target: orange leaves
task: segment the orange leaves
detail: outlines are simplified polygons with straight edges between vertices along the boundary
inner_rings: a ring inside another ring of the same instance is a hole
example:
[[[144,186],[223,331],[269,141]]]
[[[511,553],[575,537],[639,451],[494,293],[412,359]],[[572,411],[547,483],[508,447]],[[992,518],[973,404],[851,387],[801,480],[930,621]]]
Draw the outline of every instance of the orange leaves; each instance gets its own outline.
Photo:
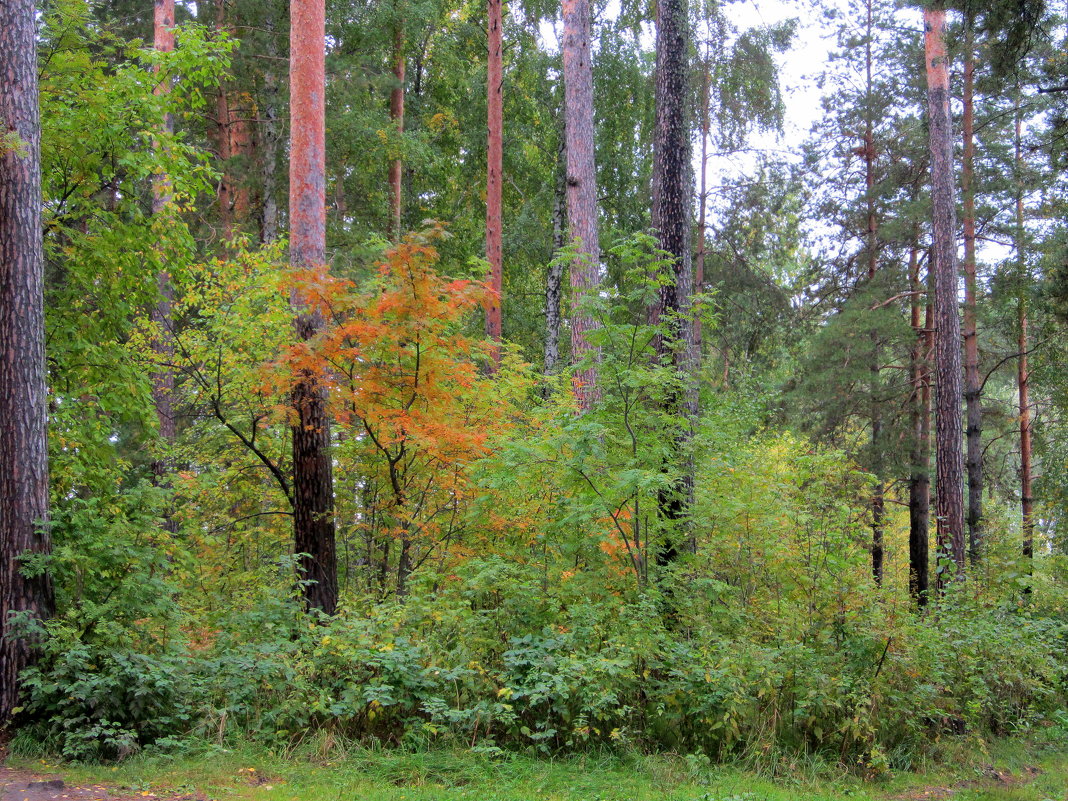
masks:
[[[286,349],[275,365],[278,379],[288,382],[312,374],[328,389],[329,403],[343,443],[339,451],[339,470],[354,470],[376,489],[373,518],[377,536],[397,539],[424,555],[447,541],[451,558],[458,558],[466,546],[453,539],[473,492],[467,469],[488,452],[491,438],[517,417],[507,390],[500,396],[495,380],[483,374],[481,367],[487,359],[485,344],[465,335],[465,326],[491,294],[484,283],[441,275],[437,269],[438,255],[432,242],[443,233],[434,229],[408,237],[384,255],[371,277],[360,285],[314,270],[287,273],[291,291],[322,316],[323,326],[314,338]]]

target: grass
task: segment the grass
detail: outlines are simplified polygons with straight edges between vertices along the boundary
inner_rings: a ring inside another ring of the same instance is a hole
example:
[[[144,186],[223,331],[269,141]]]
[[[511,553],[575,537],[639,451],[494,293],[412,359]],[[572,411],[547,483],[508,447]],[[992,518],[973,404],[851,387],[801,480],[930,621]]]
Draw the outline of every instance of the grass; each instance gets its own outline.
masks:
[[[795,763],[776,779],[731,767],[709,766],[706,760],[676,755],[584,756],[557,759],[444,750],[409,752],[345,747],[324,741],[298,754],[280,755],[248,746],[234,749],[206,747],[199,752],[173,757],[143,755],[114,766],[65,765],[47,761],[15,761],[15,767],[62,773],[73,783],[109,783],[139,791],[158,789],[201,791],[214,799],[240,801],[461,801],[825,801],[945,798],[950,791],[954,801],[1068,801],[1068,753],[1022,741],[1005,741],[986,754],[974,745],[958,744],[945,752],[946,767],[866,782],[857,777]],[[1009,783],[992,776],[991,765],[1010,779]]]

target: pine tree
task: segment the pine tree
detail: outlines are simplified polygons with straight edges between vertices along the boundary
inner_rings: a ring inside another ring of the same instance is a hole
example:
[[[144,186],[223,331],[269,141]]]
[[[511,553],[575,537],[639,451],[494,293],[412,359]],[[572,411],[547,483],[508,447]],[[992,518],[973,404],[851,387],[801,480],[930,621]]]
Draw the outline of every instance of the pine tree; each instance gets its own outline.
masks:
[[[291,7],[291,73],[290,264],[294,270],[326,273],[325,150],[325,0],[293,0]],[[316,374],[304,369],[293,388],[292,401],[297,418],[292,428],[294,541],[305,581],[304,596],[307,606],[332,615],[336,609],[338,594],[333,497],[330,425],[326,407],[326,390]],[[297,337],[306,341],[312,339],[323,326],[322,313],[295,289],[292,299]]]
[[[4,79],[0,84],[0,119],[4,120],[5,134],[0,140],[0,343],[0,513],[0,728],[6,724],[18,703],[19,673],[32,659],[32,645],[24,638],[11,635],[11,615],[24,612],[37,619],[50,617],[54,607],[52,583],[45,572],[28,577],[21,572],[23,554],[48,554],[52,547],[47,525],[49,501],[44,338],[40,138],[35,5],[29,0],[13,0],[0,4],[0,61],[4,66]]]

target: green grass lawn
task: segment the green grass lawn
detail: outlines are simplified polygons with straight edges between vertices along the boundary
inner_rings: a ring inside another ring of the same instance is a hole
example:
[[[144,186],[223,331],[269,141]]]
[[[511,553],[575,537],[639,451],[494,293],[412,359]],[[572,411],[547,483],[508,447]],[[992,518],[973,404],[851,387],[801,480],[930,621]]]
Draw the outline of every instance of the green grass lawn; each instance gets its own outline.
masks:
[[[915,773],[902,773],[875,781],[796,764],[786,767],[786,776],[772,777],[746,772],[738,768],[709,766],[701,760],[672,755],[620,757],[615,756],[556,759],[515,756],[494,757],[462,751],[432,751],[423,753],[341,748],[318,749],[321,756],[280,756],[256,749],[212,749],[200,754],[171,758],[143,756],[114,766],[65,765],[47,761],[12,760],[16,767],[61,773],[71,782],[104,782],[143,791],[196,789],[211,798],[256,801],[447,801],[653,801],[820,801],[954,798],[958,801],[1068,801],[1068,751],[1041,749],[1020,741],[1007,741],[985,754],[982,748],[959,746],[959,753],[947,752],[946,767]]]

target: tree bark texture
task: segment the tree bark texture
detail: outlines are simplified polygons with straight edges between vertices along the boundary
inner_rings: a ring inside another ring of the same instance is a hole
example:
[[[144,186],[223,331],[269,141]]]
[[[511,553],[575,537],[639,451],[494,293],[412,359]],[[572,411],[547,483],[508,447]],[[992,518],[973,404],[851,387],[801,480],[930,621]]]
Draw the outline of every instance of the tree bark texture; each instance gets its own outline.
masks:
[[[0,727],[5,726],[18,702],[18,673],[32,661],[32,644],[23,638],[10,637],[9,615],[24,612],[44,620],[54,612],[53,587],[47,574],[27,579],[21,572],[23,553],[50,553],[51,544],[47,526],[49,496],[47,450],[47,397],[44,340],[40,141],[37,71],[35,6],[31,0],[5,0],[0,5],[0,126],[20,140],[14,148],[0,148],[0,467]]]
[[[566,149],[564,131],[561,129],[558,146],[552,222],[553,230],[553,239],[552,248],[554,257],[547,268],[544,311],[545,309],[546,327],[544,350],[544,373],[548,375],[555,372],[559,359],[561,319],[562,279],[563,265],[555,258],[565,245],[566,216]]]
[[[974,175],[974,19],[969,16],[965,21],[965,40],[962,180],[964,245],[964,274],[965,290],[963,334],[964,340],[966,424],[966,465],[968,480],[968,501],[967,520],[969,557],[973,564],[980,560],[982,543],[982,499],[983,477],[981,386],[979,371],[976,304],[976,231]]]
[[[949,93],[948,60],[944,38],[946,19],[945,10],[928,8],[924,10],[925,40],[933,212],[935,291],[935,426],[937,549],[939,561],[938,586],[942,588],[951,574],[963,575],[965,568],[965,551],[963,497],[963,466],[961,405],[962,399],[961,330],[957,296],[958,273],[955,234],[955,209]]]
[[[290,264],[294,270],[326,272],[325,235],[325,35],[324,0],[293,0],[291,7],[291,61]],[[295,551],[303,555],[300,562],[306,584],[304,594],[306,605],[332,615],[336,609],[338,592],[337,577],[330,431],[325,388],[312,371],[305,371],[297,378],[291,398],[298,418],[292,429]],[[312,339],[323,326],[322,315],[295,290],[292,299],[297,337],[305,341]]]
[[[909,591],[916,605],[921,608],[927,605],[929,588],[929,519],[930,497],[930,372],[932,308],[930,298],[924,303],[925,311],[921,320],[921,290],[918,247],[914,245],[911,250],[909,268],[911,289],[913,293],[911,305],[911,323],[915,336],[910,368],[912,388],[910,407],[910,421],[913,439],[909,489]]]
[[[487,23],[488,45],[487,72],[487,200],[486,223],[486,257],[490,267],[490,283],[494,293],[486,305],[485,328],[487,337],[491,340],[494,365],[500,363],[499,343],[502,335],[501,297],[503,288],[502,204],[503,136],[503,54],[502,31],[502,0],[487,0]]]
[[[693,373],[692,328],[681,319],[688,312],[692,288],[691,257],[691,154],[687,107],[689,101],[688,20],[684,0],[663,0],[657,4],[656,29],[655,114],[652,190],[652,221],[660,248],[670,255],[674,280],[661,288],[658,304],[651,315],[654,323],[666,318],[666,334],[657,340],[657,356],[664,363],[670,363],[687,386],[696,386],[691,380]],[[684,516],[693,487],[692,469],[684,468],[684,475],[671,490],[660,494],[659,503],[662,516],[669,521],[680,521]],[[670,412],[691,419],[696,415],[696,393],[681,389],[666,401]],[[663,565],[673,562],[679,553],[678,541],[668,540],[657,552],[657,563]],[[678,453],[684,452],[690,436],[690,425],[683,425],[675,435]]]
[[[669,315],[669,335],[658,342],[659,356],[672,358],[678,367],[685,367],[685,334],[676,316],[687,311],[692,287],[690,237],[691,192],[690,169],[690,143],[687,110],[688,97],[687,18],[683,0],[666,0],[657,4],[656,32],[655,105],[654,149],[652,181],[652,222],[660,248],[670,254],[675,280],[662,288],[652,321],[659,322],[662,316]]]
[[[268,57],[263,75],[264,86],[261,110],[262,121],[259,133],[259,148],[261,178],[260,237],[262,243],[269,244],[277,240],[279,223],[278,188],[277,172],[281,139],[279,119],[280,90],[278,77],[275,72],[274,62],[279,55],[276,37],[276,23],[274,17],[274,6],[271,5],[265,23],[267,34],[266,53]]]
[[[152,396],[159,427],[159,435],[164,444],[169,446],[175,440],[176,428],[173,401],[175,382],[174,371],[165,366],[173,361],[172,311],[173,295],[169,272],[164,268],[157,276],[158,298],[149,315],[159,334],[153,339],[152,346],[158,365],[151,375]],[[174,0],[155,0],[154,17],[154,47],[158,52],[168,53],[174,51]],[[156,216],[164,214],[171,199],[171,183],[168,175],[156,176],[153,185],[152,214]],[[164,483],[170,468],[169,461],[165,458],[153,460],[152,471],[156,483]],[[154,91],[156,95],[167,95],[171,89],[170,76],[156,84]],[[170,135],[174,129],[173,116],[167,113],[164,123],[164,133]],[[168,514],[168,528],[174,527]]]
[[[252,143],[249,121],[252,115],[251,98],[245,94],[231,95],[224,79],[219,85],[216,97],[216,133],[221,175],[218,194],[219,215],[224,239],[229,240],[236,235],[238,226],[248,218],[250,201],[248,188],[235,179],[231,160],[235,158],[246,158],[251,155]],[[228,0],[216,0],[215,28],[234,36],[236,31],[226,22],[226,9]]]
[[[562,54],[565,91],[566,170],[566,188],[569,236],[576,246],[576,257],[571,265],[570,278],[572,293],[571,326],[572,361],[577,365],[596,349],[587,341],[587,334],[597,323],[584,308],[586,296],[596,291],[600,281],[600,261],[596,172],[592,56],[592,26],[589,0],[563,0],[563,25]],[[591,365],[575,373],[575,392],[580,410],[587,411],[596,397],[597,370]]]
[[[402,22],[398,21],[394,27],[393,48],[393,73],[395,82],[390,97],[390,118],[394,125],[398,136],[404,133],[405,93],[405,30]],[[403,182],[403,160],[398,157],[391,162],[389,174],[389,188],[391,203],[391,223],[394,242],[399,242],[403,234],[402,222]]]

